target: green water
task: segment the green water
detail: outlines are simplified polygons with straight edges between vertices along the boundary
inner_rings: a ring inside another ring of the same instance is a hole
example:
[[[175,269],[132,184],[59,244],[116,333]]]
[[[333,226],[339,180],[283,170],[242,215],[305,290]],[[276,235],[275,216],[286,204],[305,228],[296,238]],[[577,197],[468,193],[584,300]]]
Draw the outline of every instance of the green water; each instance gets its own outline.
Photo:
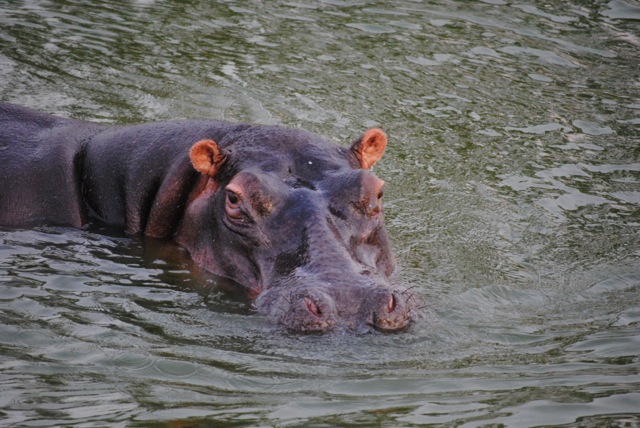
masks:
[[[385,208],[390,235],[401,266],[399,277],[427,302],[415,324],[404,333],[293,335],[267,323],[237,296],[221,291],[217,281],[195,267],[178,249],[116,235],[110,231],[45,228],[22,230],[0,229],[0,426],[168,427],[251,426],[636,426],[640,425],[640,6],[637,1],[402,1],[370,2],[330,0],[319,2],[3,0],[0,4],[0,99],[63,116],[110,123],[133,123],[181,118],[210,118],[299,126],[346,145],[370,126],[381,126],[390,136],[390,147],[375,172],[386,181]]]

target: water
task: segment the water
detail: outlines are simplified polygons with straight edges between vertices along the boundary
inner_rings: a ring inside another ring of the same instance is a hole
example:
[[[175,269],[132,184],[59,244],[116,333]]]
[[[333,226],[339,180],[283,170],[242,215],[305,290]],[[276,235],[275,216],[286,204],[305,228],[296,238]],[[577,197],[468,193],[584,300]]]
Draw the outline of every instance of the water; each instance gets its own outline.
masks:
[[[0,229],[0,426],[130,426],[134,427],[205,426],[640,426],[640,5],[633,1],[429,1],[219,2],[6,0],[0,4],[0,99],[64,116],[115,124],[198,117],[280,124],[306,128],[346,145],[370,126],[382,126],[390,135],[390,147],[375,172],[387,182],[385,197],[388,228],[402,268],[399,277],[428,303],[416,323],[404,333],[294,335],[269,324],[221,283],[192,265],[182,251],[162,243],[127,238],[110,230],[43,228],[32,230]]]

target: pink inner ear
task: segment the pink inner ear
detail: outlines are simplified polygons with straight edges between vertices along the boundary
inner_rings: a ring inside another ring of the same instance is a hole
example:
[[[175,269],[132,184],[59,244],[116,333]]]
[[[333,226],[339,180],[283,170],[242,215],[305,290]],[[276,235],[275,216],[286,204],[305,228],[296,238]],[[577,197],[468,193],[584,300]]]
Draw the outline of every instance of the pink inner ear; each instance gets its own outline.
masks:
[[[204,174],[213,177],[224,162],[225,158],[226,158],[217,145],[213,140],[201,140],[193,145],[190,151],[190,159],[195,169]]]
[[[374,165],[382,156],[387,144],[387,136],[383,131],[377,128],[373,128],[365,132],[361,139],[356,142],[352,147],[352,151],[355,153],[362,168],[367,169]]]

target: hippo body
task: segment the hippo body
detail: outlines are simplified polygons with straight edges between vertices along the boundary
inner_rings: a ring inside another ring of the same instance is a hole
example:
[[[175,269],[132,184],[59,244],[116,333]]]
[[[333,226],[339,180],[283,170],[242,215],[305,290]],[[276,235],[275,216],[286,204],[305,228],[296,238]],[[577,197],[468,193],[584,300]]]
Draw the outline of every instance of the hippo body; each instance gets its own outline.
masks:
[[[128,233],[173,240],[187,249],[194,260],[204,268],[246,287],[259,312],[295,331],[324,331],[339,326],[355,329],[399,330],[409,323],[415,309],[415,297],[404,288],[388,281],[396,267],[384,225],[381,197],[384,182],[368,170],[382,156],[387,138],[381,130],[370,129],[348,149],[304,131],[279,127],[204,120],[175,121],[128,126],[111,126],[53,116],[0,102],[0,226],[19,227],[48,224],[80,228],[90,222],[117,226]]]

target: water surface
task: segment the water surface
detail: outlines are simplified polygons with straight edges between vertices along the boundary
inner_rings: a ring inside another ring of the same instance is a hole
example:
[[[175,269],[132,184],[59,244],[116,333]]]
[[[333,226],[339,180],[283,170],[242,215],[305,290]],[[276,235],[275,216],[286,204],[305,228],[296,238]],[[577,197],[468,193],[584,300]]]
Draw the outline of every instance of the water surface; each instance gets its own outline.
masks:
[[[0,99],[59,115],[109,123],[133,123],[181,118],[212,118],[302,127],[346,146],[372,125],[386,129],[391,145],[375,172],[387,182],[385,194],[387,225],[402,268],[398,276],[428,303],[417,322],[404,333],[300,335],[287,333],[255,314],[249,304],[193,265],[180,249],[95,228],[84,230],[42,227],[34,230],[0,229],[0,424],[4,426],[342,426],[639,426],[640,412],[640,5],[633,1],[422,1],[224,2],[9,0],[0,4]]]

